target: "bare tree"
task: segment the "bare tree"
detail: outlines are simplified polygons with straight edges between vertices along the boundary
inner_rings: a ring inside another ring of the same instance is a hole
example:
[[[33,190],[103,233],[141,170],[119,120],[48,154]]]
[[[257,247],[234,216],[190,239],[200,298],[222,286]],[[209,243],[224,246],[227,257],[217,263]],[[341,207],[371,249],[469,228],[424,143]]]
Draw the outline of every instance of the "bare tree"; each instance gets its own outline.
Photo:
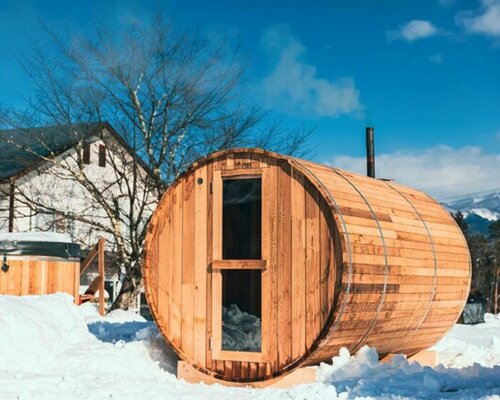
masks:
[[[66,126],[68,136],[73,137],[74,150],[71,157],[60,158],[51,149],[49,134],[40,134],[36,145],[21,143],[14,137],[8,140],[11,146],[22,146],[24,151],[37,156],[47,164],[47,175],[75,182],[78,188],[71,196],[86,197],[90,206],[77,215],[64,215],[44,187],[21,194],[25,205],[38,210],[63,214],[63,218],[74,219],[110,236],[115,246],[118,261],[126,271],[121,291],[113,307],[127,308],[141,281],[141,259],[147,223],[156,203],[168,186],[192,161],[213,151],[236,146],[259,146],[290,153],[301,151],[310,132],[303,128],[288,132],[277,123],[268,123],[268,113],[245,99],[250,88],[243,80],[246,63],[237,47],[219,36],[211,38],[177,29],[159,15],[150,21],[131,24],[116,30],[101,27],[91,36],[61,36],[48,29],[53,47],[45,48],[35,46],[34,51],[21,60],[33,86],[32,96],[27,101],[29,113],[9,113],[8,126],[27,129],[35,125]],[[113,129],[118,133],[112,139],[105,133],[101,139],[110,144],[106,148],[113,172],[112,176],[96,178],[81,159],[88,136],[88,129],[96,123],[107,132]]]

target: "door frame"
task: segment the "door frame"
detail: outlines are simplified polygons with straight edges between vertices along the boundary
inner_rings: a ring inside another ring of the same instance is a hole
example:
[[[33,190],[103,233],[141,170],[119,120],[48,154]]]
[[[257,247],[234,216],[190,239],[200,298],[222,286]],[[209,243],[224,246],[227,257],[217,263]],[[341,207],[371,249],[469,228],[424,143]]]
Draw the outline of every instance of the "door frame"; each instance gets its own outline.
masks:
[[[269,211],[265,206],[266,202],[262,200],[268,195],[266,167],[251,169],[238,169],[227,171],[217,170],[213,172],[213,179],[211,183],[212,191],[212,205],[213,209],[212,216],[212,261],[209,268],[212,280],[211,291],[211,310],[207,310],[211,315],[211,335],[208,341],[209,351],[213,360],[252,362],[267,362],[269,353],[269,330],[271,322],[270,309],[270,278],[267,262],[269,254],[269,246],[265,239],[269,237],[268,228],[263,222],[269,220],[268,215]],[[230,269],[249,269],[261,271],[261,352],[256,352],[222,350],[222,271]],[[222,260],[222,240],[223,187],[222,183],[224,179],[247,179],[256,177],[261,178],[261,259],[241,260]]]

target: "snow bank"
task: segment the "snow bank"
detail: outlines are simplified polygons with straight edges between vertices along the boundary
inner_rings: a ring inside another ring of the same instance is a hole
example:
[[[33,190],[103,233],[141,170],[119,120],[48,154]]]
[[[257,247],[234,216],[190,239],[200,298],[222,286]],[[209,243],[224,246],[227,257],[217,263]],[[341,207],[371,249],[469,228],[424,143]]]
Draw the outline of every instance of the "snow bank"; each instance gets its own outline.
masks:
[[[455,325],[445,338],[433,347],[438,353],[440,363],[447,367],[460,368],[471,366],[476,363],[486,367],[492,367],[496,365],[500,365],[500,314],[494,315],[486,313],[485,318],[485,323],[474,325]]]
[[[203,384],[192,385],[176,379],[173,375],[160,368],[160,362],[154,361],[155,347],[151,348],[151,340],[144,340],[138,332],[123,339],[125,326],[140,323],[150,325],[148,331],[152,334],[152,323],[122,312],[112,313],[111,317],[98,317],[89,305],[82,309],[75,306],[68,295],[57,295],[24,297],[0,296],[0,400],[66,400],[91,399],[96,400],[116,398],[122,400],[172,399],[189,400],[205,399],[244,400],[306,398],[313,400],[323,399],[325,394],[332,400],[336,399],[335,388],[321,385],[306,389],[296,388],[290,391],[225,388],[219,385],[208,386]],[[85,317],[89,318],[91,330],[98,328],[98,335],[107,336],[103,342],[87,330]]]
[[[409,363],[404,356],[397,356],[387,363],[379,363],[376,350],[365,346],[360,350],[356,356],[351,356],[344,347],[340,352],[339,356],[333,358],[332,365],[323,364],[318,368],[317,377],[320,382],[331,384],[335,386],[338,392],[348,394],[348,398],[400,398],[423,399],[454,398],[464,398],[477,399],[486,395],[498,395],[500,391],[500,365],[493,368],[485,368],[478,365],[462,369],[453,369],[440,366],[434,369],[427,367],[422,367],[417,363]]]
[[[88,337],[88,331],[85,323],[74,304],[71,296],[64,294],[58,294],[51,296],[26,296],[22,297],[8,296],[0,296],[0,370],[19,370],[28,371],[51,370],[57,369],[64,352],[69,347],[78,345]]]
[[[90,324],[98,322],[111,322],[116,323],[139,322],[146,322],[146,319],[140,315],[134,312],[122,310],[121,309],[115,310],[103,316],[99,314],[97,305],[90,302],[87,302],[79,307],[81,313],[84,317],[87,323]]]
[[[103,317],[99,314],[97,305],[90,303],[85,303],[80,308],[87,322],[89,332],[101,341],[112,343],[116,343],[121,341],[128,342],[154,339],[161,335],[153,321],[148,321],[140,315],[133,312],[121,310],[115,310]]]
[[[168,372],[174,364],[171,351],[166,346],[153,323],[129,312],[117,311],[105,317],[99,316],[94,306],[90,304],[80,307],[75,306],[68,295],[58,294],[47,296],[18,297],[0,296],[0,400],[94,399],[146,400],[153,399],[199,400],[280,400],[415,399],[500,399],[500,366],[495,365],[497,358],[486,356],[487,351],[498,353],[499,317],[488,315],[485,323],[471,327],[457,327],[436,347],[441,355],[449,355],[446,364],[433,369],[409,363],[402,357],[396,357],[388,364],[379,364],[376,350],[365,347],[354,357],[343,349],[330,365],[323,364],[318,369],[318,381],[312,384],[300,385],[287,389],[226,388],[219,385],[187,384]],[[481,347],[485,353],[476,353],[475,359],[469,351],[470,346]],[[483,365],[471,364],[477,360]],[[461,358],[459,353],[468,355]],[[461,365],[466,368],[454,368]]]
[[[64,234],[53,232],[14,232],[8,233],[3,231],[0,235],[0,241],[26,241],[49,242],[55,242],[72,243],[72,239],[68,236]]]
[[[0,369],[11,372],[55,374],[78,373],[88,364],[92,364],[95,373],[112,373],[132,375],[140,371],[148,370],[152,373],[160,373],[159,368],[151,362],[143,345],[139,343],[130,343],[118,342],[114,345],[104,344],[88,331],[86,322],[79,308],[74,305],[72,297],[66,294],[58,293],[53,295],[43,296],[0,296]],[[118,356],[122,362],[130,365],[125,369],[113,361]],[[142,359],[148,359],[147,363],[136,362]]]

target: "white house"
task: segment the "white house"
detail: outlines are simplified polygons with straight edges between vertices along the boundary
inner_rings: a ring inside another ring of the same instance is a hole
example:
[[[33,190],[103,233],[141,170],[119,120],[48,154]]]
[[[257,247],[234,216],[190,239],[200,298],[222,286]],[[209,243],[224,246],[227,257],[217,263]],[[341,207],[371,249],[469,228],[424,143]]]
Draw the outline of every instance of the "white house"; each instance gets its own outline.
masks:
[[[108,249],[112,255],[116,244],[108,229],[118,230],[126,236],[127,226],[127,215],[132,207],[144,206],[141,215],[146,221],[154,209],[157,196],[147,188],[146,181],[148,170],[134,152],[108,123],[92,123],[67,126],[57,126],[0,131],[0,147],[3,153],[0,157],[0,232],[53,231],[67,234],[84,249],[93,246],[100,235],[108,239]],[[118,204],[122,218],[115,218],[94,200],[91,190],[98,191],[103,198]],[[144,200],[136,205],[130,203],[130,182],[135,179],[133,196]],[[135,171],[139,176],[134,178],[134,167],[139,164]]]

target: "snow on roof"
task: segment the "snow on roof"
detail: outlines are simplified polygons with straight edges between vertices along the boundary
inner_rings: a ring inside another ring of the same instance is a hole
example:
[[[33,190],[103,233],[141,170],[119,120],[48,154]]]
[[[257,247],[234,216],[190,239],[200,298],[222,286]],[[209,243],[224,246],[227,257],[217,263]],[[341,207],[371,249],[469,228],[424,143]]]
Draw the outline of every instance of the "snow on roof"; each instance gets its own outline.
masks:
[[[91,123],[87,124],[62,125],[20,129],[0,130],[0,141],[3,153],[0,159],[0,181],[5,181],[10,177],[15,176],[40,162],[42,158],[48,156],[52,153],[59,154],[76,145],[79,140],[86,139],[94,135],[100,127],[100,123]]]
[[[12,241],[25,242],[51,242],[72,243],[72,239],[68,236],[64,234],[60,233],[52,232],[2,232],[0,235],[0,242],[3,241],[14,242]]]

